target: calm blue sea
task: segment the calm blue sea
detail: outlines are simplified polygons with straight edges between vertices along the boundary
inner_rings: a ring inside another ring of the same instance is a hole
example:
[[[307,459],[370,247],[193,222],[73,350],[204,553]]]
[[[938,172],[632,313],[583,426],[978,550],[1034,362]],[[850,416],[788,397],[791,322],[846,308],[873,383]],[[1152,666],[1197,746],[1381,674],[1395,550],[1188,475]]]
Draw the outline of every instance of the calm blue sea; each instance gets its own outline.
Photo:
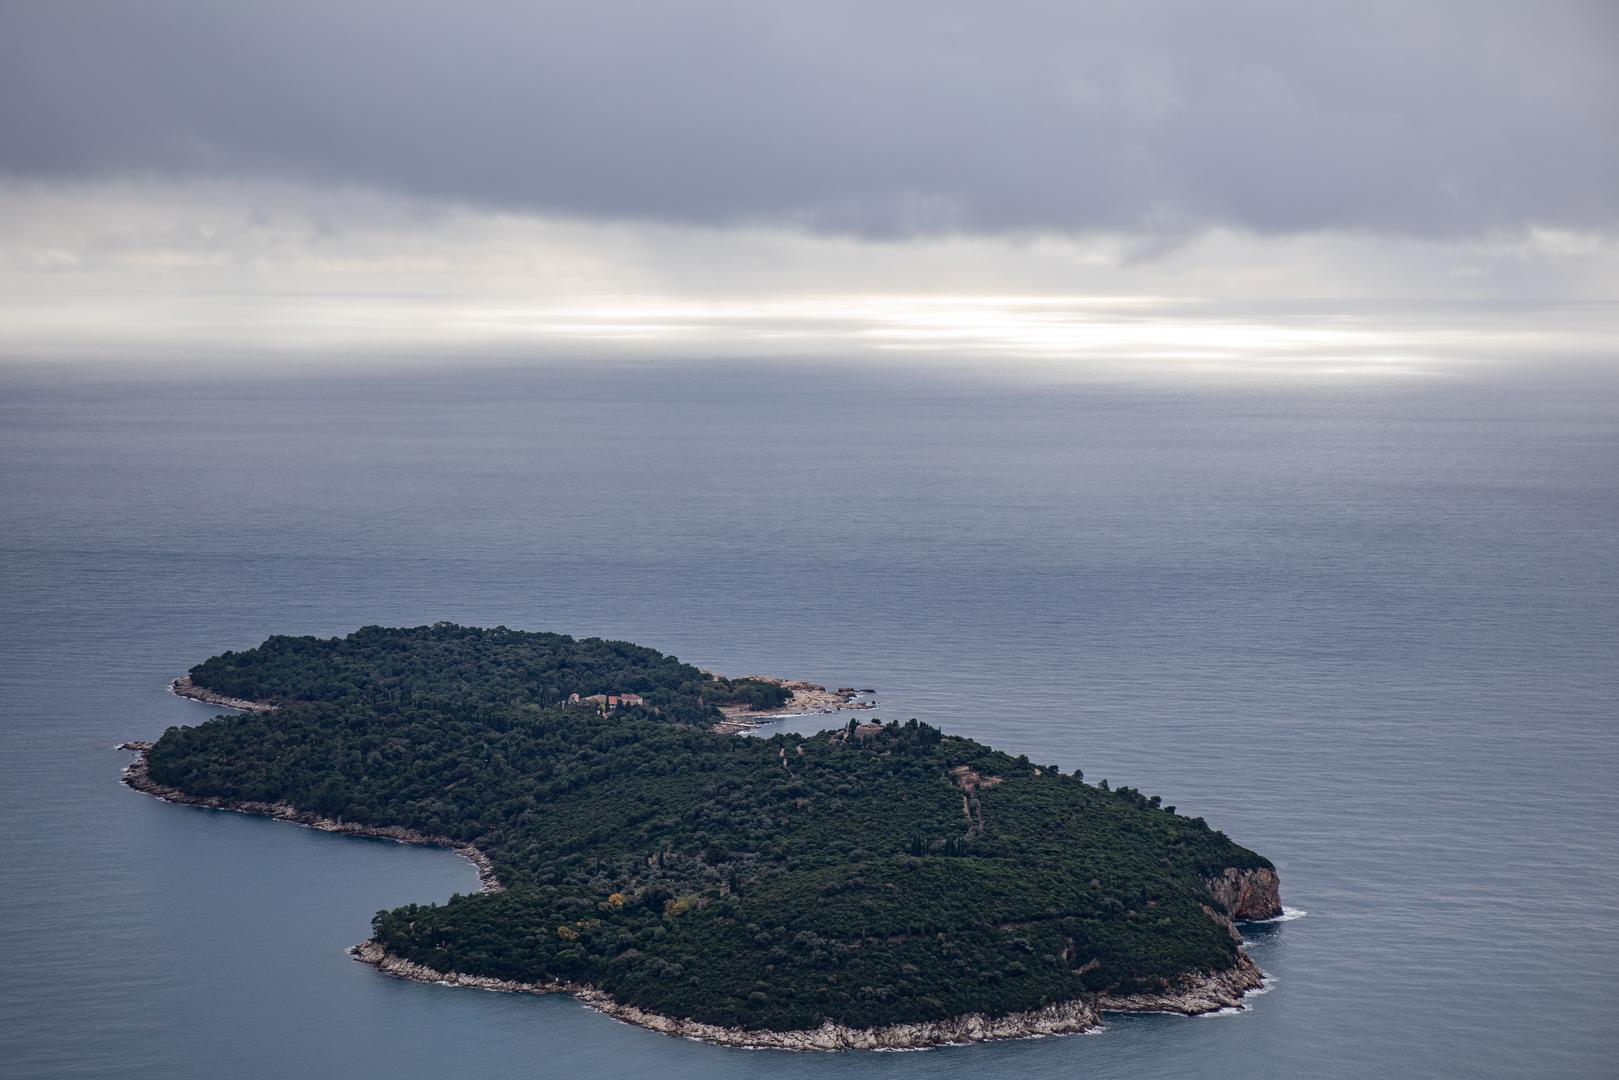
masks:
[[[0,371],[0,1074],[14,1078],[770,1077],[1499,1077],[1619,1075],[1619,794],[1619,544],[1619,393],[1610,377],[1494,367],[1405,380],[1143,385],[896,371],[673,363],[243,380]],[[167,695],[166,682],[206,656],[278,633],[340,634],[365,623],[416,624],[442,619],[628,638],[727,673],[775,673],[879,689],[883,718],[917,717],[1009,750],[1157,793],[1276,860],[1294,921],[1251,928],[1252,954],[1275,981],[1241,1016],[1117,1018],[1099,1035],[897,1054],[809,1056],[718,1049],[625,1027],[563,998],[522,998],[391,981],[343,956],[378,908],[475,888],[472,868],[449,853],[319,834],[278,822],[165,805],[120,787],[117,742],[208,718],[212,710]]]

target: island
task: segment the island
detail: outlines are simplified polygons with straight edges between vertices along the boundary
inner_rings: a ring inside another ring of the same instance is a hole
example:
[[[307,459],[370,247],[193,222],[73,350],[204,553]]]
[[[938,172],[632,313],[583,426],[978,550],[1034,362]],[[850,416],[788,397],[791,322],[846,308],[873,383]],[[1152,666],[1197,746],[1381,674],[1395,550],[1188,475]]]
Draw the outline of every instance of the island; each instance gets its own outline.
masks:
[[[1281,915],[1277,875],[1270,861],[1142,792],[1003,753],[924,723],[851,719],[819,734],[731,735],[738,713],[783,710],[794,693],[788,680],[728,679],[630,642],[442,623],[414,628],[365,627],[343,638],[275,636],[249,651],[224,653],[194,667],[176,691],[245,712],[166,731],[125,771],[129,786],[174,802],[271,815],[320,829],[457,848],[478,866],[483,891],[377,913],[356,957],[394,976],[507,991],[572,993],[608,1015],[666,1033],[731,1045],[807,1050],[898,1048],[1092,1030],[1107,1010],[1196,1013],[1233,1007],[1264,978],[1244,952],[1235,923]]]

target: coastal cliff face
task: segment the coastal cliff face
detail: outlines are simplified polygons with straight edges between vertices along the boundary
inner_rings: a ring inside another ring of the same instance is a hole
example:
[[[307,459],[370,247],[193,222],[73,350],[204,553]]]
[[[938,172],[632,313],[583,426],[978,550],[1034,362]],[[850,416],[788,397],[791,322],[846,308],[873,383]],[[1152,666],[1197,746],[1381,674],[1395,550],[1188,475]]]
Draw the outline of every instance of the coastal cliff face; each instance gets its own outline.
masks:
[[[1273,868],[1240,869],[1228,866],[1220,877],[1208,879],[1207,883],[1216,901],[1223,907],[1225,916],[1234,921],[1250,921],[1274,918],[1284,914],[1279,894],[1279,879]]]

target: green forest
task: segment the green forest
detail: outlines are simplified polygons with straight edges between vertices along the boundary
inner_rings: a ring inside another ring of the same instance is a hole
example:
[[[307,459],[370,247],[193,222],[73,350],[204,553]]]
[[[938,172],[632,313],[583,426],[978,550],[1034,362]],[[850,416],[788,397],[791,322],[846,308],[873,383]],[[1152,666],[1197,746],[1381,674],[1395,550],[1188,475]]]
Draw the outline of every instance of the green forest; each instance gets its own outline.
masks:
[[[1032,1009],[1095,992],[1149,990],[1184,972],[1226,969],[1237,960],[1237,940],[1204,909],[1215,904],[1205,880],[1227,868],[1270,867],[1269,861],[1131,788],[1109,789],[916,722],[849,723],[814,736],[744,737],[711,733],[721,703],[780,704],[786,693],[773,684],[716,678],[661,652],[624,642],[442,624],[406,629],[367,627],[343,638],[273,637],[256,649],[219,655],[191,669],[193,684],[222,694],[277,703],[277,710],[168,729],[147,756],[152,779],[198,796],[282,802],[359,825],[399,825],[477,845],[507,889],[377,913],[373,934],[390,952],[435,969],[514,980],[583,982],[648,1011],[731,1026],[780,1030],[813,1028],[827,1019],[857,1027]],[[606,713],[570,695],[639,693],[646,704]]]

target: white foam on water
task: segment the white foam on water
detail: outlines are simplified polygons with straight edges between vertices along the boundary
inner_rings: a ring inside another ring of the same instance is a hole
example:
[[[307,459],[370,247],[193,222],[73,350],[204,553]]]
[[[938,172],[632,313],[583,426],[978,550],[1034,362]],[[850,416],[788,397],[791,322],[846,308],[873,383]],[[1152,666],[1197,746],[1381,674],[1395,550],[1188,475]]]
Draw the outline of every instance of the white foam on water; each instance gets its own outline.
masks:
[[[1269,924],[1290,922],[1304,917],[1308,914],[1307,910],[1290,908],[1284,906],[1282,914],[1272,918],[1260,920],[1246,920],[1255,924]]]

